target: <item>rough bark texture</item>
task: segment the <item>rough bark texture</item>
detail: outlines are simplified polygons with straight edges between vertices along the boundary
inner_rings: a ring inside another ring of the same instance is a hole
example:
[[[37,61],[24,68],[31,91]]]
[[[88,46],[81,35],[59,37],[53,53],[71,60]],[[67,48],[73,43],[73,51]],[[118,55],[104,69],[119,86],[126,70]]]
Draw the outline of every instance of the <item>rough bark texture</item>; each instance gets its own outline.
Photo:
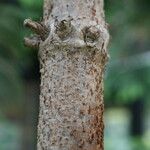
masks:
[[[39,29],[39,27],[46,32],[45,35],[39,34],[38,36],[41,41],[37,40],[36,48],[39,45],[39,54],[41,78],[40,110],[39,114],[38,135],[38,140],[37,149],[40,150],[103,150],[103,128],[104,130],[103,115],[104,108],[103,99],[103,76],[104,70],[108,57],[106,49],[109,37],[106,27],[104,19],[103,4],[103,0],[44,0],[44,9],[43,22],[39,25],[33,21],[31,29]],[[25,44],[32,47],[33,47],[36,41],[31,41]],[[25,24],[29,24],[27,20],[26,20]],[[50,34],[47,34],[48,30]]]

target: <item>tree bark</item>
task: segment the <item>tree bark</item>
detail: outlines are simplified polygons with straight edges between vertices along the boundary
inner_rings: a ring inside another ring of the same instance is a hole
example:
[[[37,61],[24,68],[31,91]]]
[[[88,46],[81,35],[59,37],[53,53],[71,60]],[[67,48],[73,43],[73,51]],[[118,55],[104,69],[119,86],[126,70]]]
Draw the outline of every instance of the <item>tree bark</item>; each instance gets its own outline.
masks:
[[[28,46],[35,47],[39,47],[39,57],[40,63],[41,83],[40,106],[38,130],[38,138],[37,149],[40,150],[103,150],[103,132],[104,128],[103,117],[104,106],[103,97],[103,76],[106,63],[108,59],[108,55],[106,49],[109,38],[104,18],[103,4],[103,0],[44,0],[44,7],[43,22],[39,24],[28,19],[24,22],[25,26],[29,27],[37,34],[36,37],[26,38],[24,43]]]

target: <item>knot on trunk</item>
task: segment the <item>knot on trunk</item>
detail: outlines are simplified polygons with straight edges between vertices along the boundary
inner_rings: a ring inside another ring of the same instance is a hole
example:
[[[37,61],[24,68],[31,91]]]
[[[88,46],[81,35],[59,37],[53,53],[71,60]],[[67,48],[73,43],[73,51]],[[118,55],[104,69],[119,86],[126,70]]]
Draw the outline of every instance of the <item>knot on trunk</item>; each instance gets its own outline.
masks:
[[[70,20],[63,20],[59,22],[58,22],[56,26],[56,30],[55,31],[58,36],[60,39],[64,39],[69,36],[73,29],[73,27]]]
[[[97,27],[93,26],[89,26],[91,27],[86,27],[82,29],[83,34],[84,38],[84,42],[88,45],[91,46],[89,45],[93,46],[91,44],[97,41],[98,41],[98,40],[100,36],[100,31]]]

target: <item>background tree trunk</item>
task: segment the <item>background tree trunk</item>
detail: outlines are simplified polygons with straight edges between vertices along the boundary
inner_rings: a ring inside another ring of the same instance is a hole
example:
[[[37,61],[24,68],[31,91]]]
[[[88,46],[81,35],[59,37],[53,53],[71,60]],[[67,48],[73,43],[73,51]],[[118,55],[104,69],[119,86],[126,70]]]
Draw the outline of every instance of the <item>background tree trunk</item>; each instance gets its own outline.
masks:
[[[44,0],[44,8],[43,23],[38,23],[27,19],[24,24],[32,29],[38,36],[30,38],[25,38],[25,45],[33,47],[39,47],[39,54],[41,78],[40,110],[39,114],[38,135],[38,139],[37,150],[103,150],[103,128],[104,130],[103,115],[104,108],[103,99],[103,76],[104,70],[108,57],[106,50],[106,48],[109,38],[104,19],[103,4],[103,0]]]

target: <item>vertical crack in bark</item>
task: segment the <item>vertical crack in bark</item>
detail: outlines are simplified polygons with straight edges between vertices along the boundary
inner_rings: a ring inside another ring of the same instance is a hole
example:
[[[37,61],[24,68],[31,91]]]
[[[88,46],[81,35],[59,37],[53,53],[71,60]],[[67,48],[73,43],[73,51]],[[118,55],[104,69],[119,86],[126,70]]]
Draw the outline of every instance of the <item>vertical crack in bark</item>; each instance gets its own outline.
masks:
[[[53,0],[44,0],[43,9],[43,18],[44,22],[48,20],[50,17],[51,13],[53,9]]]

